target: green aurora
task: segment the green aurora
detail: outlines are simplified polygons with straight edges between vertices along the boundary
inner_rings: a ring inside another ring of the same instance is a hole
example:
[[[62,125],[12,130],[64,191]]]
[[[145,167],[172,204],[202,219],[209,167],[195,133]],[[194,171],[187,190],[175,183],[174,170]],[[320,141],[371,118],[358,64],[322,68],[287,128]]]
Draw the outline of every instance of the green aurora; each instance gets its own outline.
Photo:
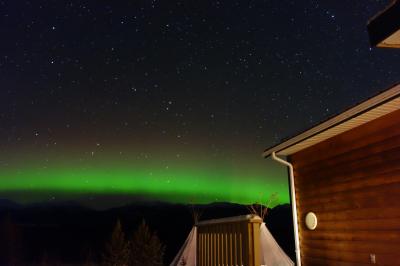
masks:
[[[246,169],[233,167],[228,164],[221,163],[217,165],[208,164],[200,166],[187,163],[170,163],[166,167],[165,163],[145,163],[133,165],[126,163],[122,163],[109,159],[108,162],[98,162],[94,164],[62,163],[43,164],[33,161],[26,163],[22,166],[21,162],[2,169],[0,176],[1,180],[0,193],[18,202],[29,203],[63,195],[70,199],[78,198],[84,195],[97,195],[106,196],[119,195],[140,196],[148,199],[165,201],[173,203],[193,203],[230,202],[244,204],[264,202],[274,193],[278,194],[278,199],[273,205],[289,202],[288,186],[283,174],[276,170],[271,174],[271,168],[255,166],[250,166]],[[260,161],[267,164],[264,160]]]

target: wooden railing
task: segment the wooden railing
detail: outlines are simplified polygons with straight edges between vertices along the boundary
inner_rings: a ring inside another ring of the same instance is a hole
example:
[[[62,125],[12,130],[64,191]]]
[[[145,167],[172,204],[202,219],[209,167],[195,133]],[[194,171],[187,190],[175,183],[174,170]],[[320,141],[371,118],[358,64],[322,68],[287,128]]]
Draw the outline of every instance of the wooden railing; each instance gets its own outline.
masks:
[[[211,220],[203,221],[197,224],[198,229],[197,242],[197,266],[260,266],[260,255],[259,244],[261,217],[254,215],[244,215],[235,217]]]

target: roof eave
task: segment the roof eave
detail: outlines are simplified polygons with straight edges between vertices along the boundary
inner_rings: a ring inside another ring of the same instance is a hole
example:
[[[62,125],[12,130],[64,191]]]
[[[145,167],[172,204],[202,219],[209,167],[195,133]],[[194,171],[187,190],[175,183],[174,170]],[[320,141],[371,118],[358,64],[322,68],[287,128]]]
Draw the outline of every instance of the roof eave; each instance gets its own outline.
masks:
[[[363,102],[352,107],[345,111],[307,130],[302,133],[295,136],[279,144],[266,149],[262,154],[264,158],[268,157],[274,152],[278,155],[292,155],[284,152],[285,150],[310,138],[318,135],[329,129],[330,129],[362,114],[395,98],[399,97],[400,93],[400,84],[396,84],[389,89],[379,94],[374,96]]]
[[[380,47],[395,48],[400,48],[400,44],[397,39],[393,42],[388,40],[397,33],[400,29],[400,20],[398,19],[400,15],[400,1],[393,1],[389,6],[369,20],[367,25],[368,33],[369,31],[370,42],[372,46]]]

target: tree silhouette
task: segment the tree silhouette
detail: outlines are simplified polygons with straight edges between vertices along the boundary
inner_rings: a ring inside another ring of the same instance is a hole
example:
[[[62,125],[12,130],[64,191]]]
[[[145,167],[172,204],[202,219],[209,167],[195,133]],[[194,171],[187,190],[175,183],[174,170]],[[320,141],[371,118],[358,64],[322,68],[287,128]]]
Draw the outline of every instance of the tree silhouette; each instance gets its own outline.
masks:
[[[86,256],[85,262],[84,262],[83,266],[94,266],[96,265],[95,261],[95,257],[91,249],[88,249]]]
[[[144,220],[143,220],[134,234],[132,239],[130,243],[130,266],[163,266],[163,258],[165,250],[164,246],[159,239],[156,233],[150,231]]]
[[[19,228],[17,224],[13,220],[10,214],[7,214],[1,224],[0,234],[2,237],[1,242],[3,242],[1,248],[5,255],[6,265],[12,266],[19,265],[22,256],[21,251],[21,243],[20,241],[21,237]]]
[[[47,253],[48,252],[44,251],[41,258],[40,265],[41,266],[47,266],[52,265],[49,262],[49,258]]]
[[[125,235],[122,229],[121,225],[120,220],[117,220],[116,224],[112,233],[110,241],[106,246],[105,254],[104,252],[103,257],[103,265],[110,266],[123,266],[128,265],[129,253],[129,247],[128,243],[125,239]]]

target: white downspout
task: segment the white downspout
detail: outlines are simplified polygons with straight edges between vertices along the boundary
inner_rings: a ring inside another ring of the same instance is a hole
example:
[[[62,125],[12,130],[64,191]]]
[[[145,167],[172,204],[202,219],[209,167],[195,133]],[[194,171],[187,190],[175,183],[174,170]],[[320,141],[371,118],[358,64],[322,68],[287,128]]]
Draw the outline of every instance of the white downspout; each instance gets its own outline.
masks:
[[[275,152],[272,152],[271,156],[273,160],[274,160],[288,167],[289,168],[290,190],[291,190],[292,208],[293,223],[294,229],[295,250],[296,256],[296,264],[297,266],[301,266],[300,252],[299,241],[298,228],[297,215],[296,198],[294,180],[293,165],[290,163],[276,156]]]

